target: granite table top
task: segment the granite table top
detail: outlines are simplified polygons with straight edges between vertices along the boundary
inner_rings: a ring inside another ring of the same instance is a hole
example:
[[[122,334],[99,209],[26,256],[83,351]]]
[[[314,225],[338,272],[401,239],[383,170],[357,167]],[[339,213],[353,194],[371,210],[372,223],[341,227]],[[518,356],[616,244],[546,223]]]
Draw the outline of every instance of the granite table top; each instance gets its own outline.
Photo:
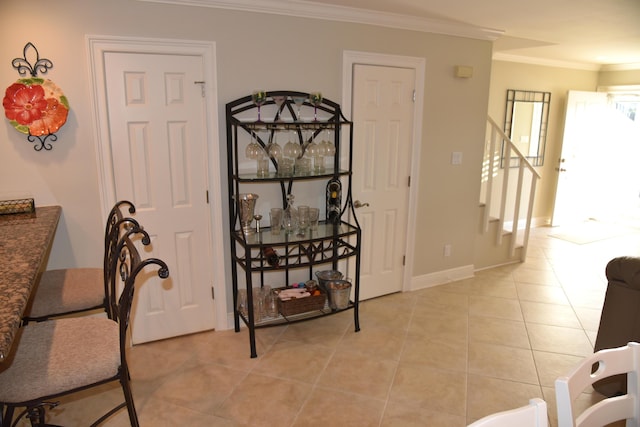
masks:
[[[50,248],[61,213],[61,206],[37,207],[35,214],[20,214],[0,215],[0,363],[8,356],[15,336],[20,326],[22,316],[43,263]]]

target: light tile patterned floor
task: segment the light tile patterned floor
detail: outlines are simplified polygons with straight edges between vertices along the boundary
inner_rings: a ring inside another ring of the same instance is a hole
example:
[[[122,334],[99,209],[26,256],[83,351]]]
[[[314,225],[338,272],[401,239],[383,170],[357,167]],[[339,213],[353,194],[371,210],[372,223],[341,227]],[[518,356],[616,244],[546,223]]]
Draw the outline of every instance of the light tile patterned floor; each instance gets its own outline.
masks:
[[[527,262],[478,272],[474,278],[414,292],[391,295],[361,303],[361,331],[354,334],[352,311],[314,321],[257,331],[259,358],[250,360],[247,332],[210,332],[133,347],[130,356],[135,397],[142,426],[463,426],[487,414],[524,405],[532,397],[541,397],[548,401],[551,425],[556,426],[553,380],[593,350],[606,284],[604,273],[606,263],[615,256],[640,255],[640,233],[579,245],[548,236],[551,228],[533,229]],[[90,392],[64,400],[62,405],[52,411],[50,421],[69,426],[89,426],[90,416],[120,397],[118,386],[107,386],[100,393]],[[127,426],[128,422],[124,411],[106,423],[110,426]]]

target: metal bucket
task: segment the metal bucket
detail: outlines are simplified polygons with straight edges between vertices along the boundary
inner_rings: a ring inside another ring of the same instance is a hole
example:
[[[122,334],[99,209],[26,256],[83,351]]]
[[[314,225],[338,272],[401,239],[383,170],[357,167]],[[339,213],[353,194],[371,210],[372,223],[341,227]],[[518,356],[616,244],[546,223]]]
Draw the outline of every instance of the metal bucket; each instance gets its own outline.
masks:
[[[329,301],[329,305],[331,309],[335,310],[339,310],[346,309],[349,305],[351,289],[352,284],[346,280],[331,280],[326,283],[328,291]]]
[[[328,289],[326,285],[328,281],[335,280],[339,280],[343,278],[343,274],[339,271],[333,270],[326,270],[322,271],[318,271],[315,273],[318,280],[319,286],[321,290],[328,294]]]

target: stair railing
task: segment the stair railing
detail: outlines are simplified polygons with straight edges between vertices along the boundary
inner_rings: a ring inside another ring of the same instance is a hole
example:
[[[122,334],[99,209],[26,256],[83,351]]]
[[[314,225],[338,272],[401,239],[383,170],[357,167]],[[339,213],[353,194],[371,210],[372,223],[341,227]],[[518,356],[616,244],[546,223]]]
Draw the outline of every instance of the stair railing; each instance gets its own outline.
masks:
[[[501,245],[506,223],[508,223],[513,237],[510,241],[509,254],[514,257],[516,247],[520,244],[522,248],[520,257],[521,261],[525,260],[531,226],[536,185],[540,175],[526,157],[495,122],[492,118],[488,116],[487,134],[482,174],[481,202],[485,207],[482,220],[482,233],[488,232],[490,223],[494,215],[500,224],[497,228],[496,245]],[[510,183],[510,178],[517,170],[517,181],[514,188]],[[521,214],[521,210],[526,210],[526,214]]]

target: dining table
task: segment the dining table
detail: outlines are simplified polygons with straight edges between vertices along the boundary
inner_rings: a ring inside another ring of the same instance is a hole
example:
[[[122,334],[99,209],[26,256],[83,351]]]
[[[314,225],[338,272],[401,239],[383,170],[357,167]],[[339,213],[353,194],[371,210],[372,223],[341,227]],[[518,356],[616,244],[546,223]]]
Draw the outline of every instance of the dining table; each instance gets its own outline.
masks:
[[[0,363],[8,358],[15,338],[19,330],[22,317],[29,300],[32,291],[37,282],[40,272],[45,266],[61,213],[61,206],[44,206],[35,208],[35,212],[27,213],[17,213],[0,215]]]

